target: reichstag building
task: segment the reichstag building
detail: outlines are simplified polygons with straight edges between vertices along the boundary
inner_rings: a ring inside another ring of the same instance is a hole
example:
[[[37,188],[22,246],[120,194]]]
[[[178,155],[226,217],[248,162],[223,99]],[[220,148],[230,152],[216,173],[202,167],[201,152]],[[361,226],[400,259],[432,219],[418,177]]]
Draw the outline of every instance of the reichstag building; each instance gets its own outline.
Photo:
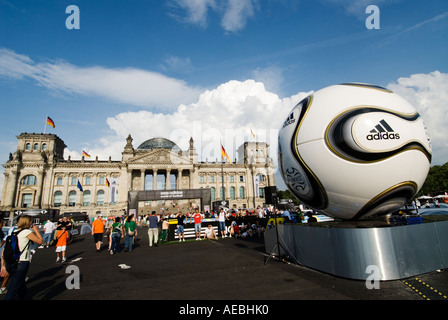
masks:
[[[173,142],[164,138],[153,138],[142,143],[135,149],[130,134],[123,143],[124,147],[121,161],[91,159],[83,156],[80,160],[64,159],[64,152],[66,145],[56,134],[23,133],[18,136],[17,150],[9,155],[9,160],[4,164],[5,176],[0,211],[16,214],[34,210],[50,210],[65,213],[83,212],[92,217],[100,211],[103,215],[112,216],[130,213],[147,214],[153,210],[171,212],[181,210],[185,211],[192,207],[199,207],[203,210],[212,210],[217,202],[236,209],[254,208],[265,203],[264,187],[275,186],[274,167],[269,155],[269,146],[264,142],[246,142],[237,149],[238,159],[232,163],[219,161],[211,162],[198,162],[198,156],[191,137],[188,150],[183,151]]]

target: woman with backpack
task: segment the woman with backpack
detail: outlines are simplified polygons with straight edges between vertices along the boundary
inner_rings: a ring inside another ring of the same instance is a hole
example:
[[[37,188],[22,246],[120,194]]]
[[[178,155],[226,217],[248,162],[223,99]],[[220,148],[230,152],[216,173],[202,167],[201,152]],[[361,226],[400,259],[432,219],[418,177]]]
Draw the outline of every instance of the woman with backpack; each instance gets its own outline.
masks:
[[[112,243],[110,251],[110,254],[114,254],[119,252],[120,250],[120,241],[123,236],[123,227],[121,223],[121,219],[120,217],[116,217],[114,222],[111,227],[111,233]]]
[[[40,246],[43,242],[42,237],[36,225],[32,225],[32,217],[28,216],[20,216],[17,225],[17,231],[14,231],[11,236],[15,236],[18,241],[18,247],[20,251],[20,255],[16,264],[13,268],[6,264],[5,257],[5,250],[2,251],[1,267],[0,275],[3,277],[9,274],[10,276],[10,282],[8,290],[4,300],[11,300],[17,298],[21,300],[24,300],[26,296],[26,284],[25,280],[30,265],[31,247],[31,241]]]

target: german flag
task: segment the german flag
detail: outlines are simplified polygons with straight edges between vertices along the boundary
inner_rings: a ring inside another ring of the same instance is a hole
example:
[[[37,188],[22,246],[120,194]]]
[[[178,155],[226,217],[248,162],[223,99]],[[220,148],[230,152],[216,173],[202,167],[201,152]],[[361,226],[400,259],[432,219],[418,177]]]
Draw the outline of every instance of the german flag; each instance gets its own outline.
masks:
[[[229,162],[231,165],[232,163],[232,162],[229,156],[222,145],[221,143],[221,152],[222,158],[226,158]]]
[[[251,134],[254,139],[255,139],[255,135],[252,130],[251,128],[250,130]]]
[[[109,187],[110,185],[109,181],[106,177],[106,186]]]
[[[87,152],[83,151],[82,154],[84,156],[90,158],[90,156]]]
[[[54,128],[55,128],[55,124],[54,122],[51,118],[47,116],[46,124],[52,126]]]

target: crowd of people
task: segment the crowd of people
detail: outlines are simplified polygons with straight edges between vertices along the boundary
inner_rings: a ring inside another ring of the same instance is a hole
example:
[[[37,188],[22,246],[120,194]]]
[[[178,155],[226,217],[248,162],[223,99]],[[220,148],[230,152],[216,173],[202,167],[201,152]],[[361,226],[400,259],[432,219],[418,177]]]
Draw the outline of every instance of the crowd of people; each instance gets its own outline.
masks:
[[[216,239],[230,237],[257,237],[262,236],[265,229],[261,222],[270,217],[272,212],[264,208],[259,207],[254,210],[228,210],[224,208],[219,209],[216,213],[207,211],[199,212],[199,209],[193,209],[185,214],[181,212],[177,213],[169,213],[163,212],[159,214],[153,211],[150,215],[143,215],[138,217],[137,224],[143,227],[149,227],[150,221],[154,215],[157,219],[158,227],[162,232],[161,241],[166,241],[167,237],[168,227],[170,220],[177,219],[175,232],[179,242],[185,241],[185,236],[184,232],[186,224],[194,224],[196,239],[198,241],[205,239]],[[216,231],[211,224],[207,224],[211,221],[217,221],[218,225],[218,230]]]
[[[107,239],[108,243],[108,251],[112,254],[120,253],[121,239],[125,239],[124,252],[132,251],[137,235],[137,226],[143,228],[147,228],[148,240],[148,245],[152,247],[168,241],[169,232],[173,232],[173,228],[169,228],[171,224],[175,224],[174,232],[178,242],[185,242],[185,227],[192,224],[194,228],[195,240],[200,241],[207,239],[216,240],[220,238],[233,237],[249,238],[262,236],[265,228],[259,221],[269,216],[263,208],[251,211],[247,210],[241,211],[220,209],[217,213],[205,211],[200,212],[198,209],[189,210],[185,213],[181,212],[173,213],[157,213],[153,211],[149,214],[136,217],[132,214],[128,216],[124,216],[112,218],[105,218],[100,214],[92,223],[92,233],[96,247],[97,252],[101,252],[101,246],[104,235]],[[216,221],[218,225],[217,231],[210,221]]]
[[[152,210],[151,214],[138,216],[131,215],[108,218],[100,214],[91,221],[91,232],[96,252],[100,253],[104,247],[104,240],[107,239],[107,249],[110,254],[118,254],[121,250],[121,240],[124,239],[124,252],[132,252],[138,236],[138,232],[147,229],[149,247],[157,246],[161,243],[169,241],[169,233],[174,231],[179,242],[185,242],[185,227],[193,224],[196,242],[207,239],[214,240],[230,237],[245,238],[262,237],[265,230],[264,225],[273,212],[259,206],[256,210],[228,210],[221,208],[215,213],[193,209],[186,212],[169,213],[165,212],[157,213]],[[33,255],[37,248],[46,248],[55,247],[56,263],[66,263],[66,251],[72,240],[72,232],[75,222],[68,217],[63,217],[56,221],[49,220],[44,223],[42,232],[32,221],[30,216],[20,216],[15,227],[8,229],[8,235],[0,234],[2,241],[2,250],[9,235],[16,235],[21,253],[16,267],[13,269],[6,264],[3,255],[4,249],[1,254],[1,268],[0,275],[2,282],[0,289],[0,294],[6,293],[5,300],[17,298],[24,299],[26,292],[26,275]],[[0,220],[1,228],[4,222]],[[174,224],[175,228],[169,227]]]

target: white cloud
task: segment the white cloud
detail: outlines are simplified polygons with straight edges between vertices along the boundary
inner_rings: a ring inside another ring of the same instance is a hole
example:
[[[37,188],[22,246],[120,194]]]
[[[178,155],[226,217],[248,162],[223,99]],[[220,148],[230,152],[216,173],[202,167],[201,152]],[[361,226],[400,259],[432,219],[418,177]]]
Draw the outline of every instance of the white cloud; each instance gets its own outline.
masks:
[[[16,79],[30,78],[43,86],[53,90],[58,90],[63,92],[102,97],[118,102],[143,107],[158,107],[170,109],[176,107],[181,103],[196,101],[203,89],[192,87],[183,81],[165,76],[159,73],[132,68],[108,68],[96,66],[88,67],[79,67],[63,61],[36,63],[27,56],[18,54],[11,50],[5,49],[0,49],[0,77]]]
[[[271,155],[276,163],[277,151],[277,135],[280,127],[287,115],[299,100],[305,97],[309,93],[300,93],[289,98],[281,99],[275,94],[267,91],[262,83],[251,80],[245,81],[229,81],[212,90],[208,90],[202,93],[197,102],[187,105],[180,105],[175,113],[167,114],[155,113],[148,111],[130,112],[122,113],[107,119],[107,124],[116,134],[115,139],[104,139],[104,146],[98,147],[97,152],[112,151],[112,146],[119,144],[119,149],[114,151],[114,156],[120,160],[126,137],[131,134],[134,140],[134,148],[147,139],[159,136],[168,138],[178,144],[182,150],[188,149],[188,142],[191,136],[195,141],[195,146],[201,160],[215,161],[219,156],[220,141],[224,145],[232,159],[236,157],[235,150],[245,141],[254,141],[249,130],[254,132],[258,141],[266,141],[270,146]]]
[[[172,17],[173,16],[180,21],[197,25],[204,27],[207,25],[207,16],[208,8],[216,8],[216,0],[172,0],[171,3],[172,8],[184,10],[185,14],[172,13]]]
[[[190,58],[183,58],[175,56],[170,55],[165,58],[165,59],[161,67],[164,71],[172,71],[174,72],[183,74],[184,73],[189,73],[193,71],[194,69],[191,62]]]
[[[231,32],[236,32],[244,28],[248,19],[254,16],[255,6],[255,2],[252,0],[228,0],[227,6],[223,15],[221,24],[224,30]]]
[[[171,0],[170,4],[174,11],[178,11],[179,8],[182,13],[173,12],[170,14],[178,20],[203,27],[207,27],[207,18],[209,10],[210,9],[216,13],[221,15],[221,25],[225,31],[232,32],[238,32],[244,28],[248,19],[253,17],[258,4],[258,0]]]
[[[0,76],[12,78],[17,79],[22,79],[25,77],[31,77],[38,70],[33,66],[34,62],[28,57],[24,55],[18,54],[10,50],[0,48]]]
[[[448,126],[446,120],[448,117],[448,74],[435,71],[428,74],[415,74],[408,77],[399,78],[396,83],[390,83],[387,87],[401,96],[414,106],[423,118],[432,141],[433,157],[432,164],[443,164],[448,162]]]

